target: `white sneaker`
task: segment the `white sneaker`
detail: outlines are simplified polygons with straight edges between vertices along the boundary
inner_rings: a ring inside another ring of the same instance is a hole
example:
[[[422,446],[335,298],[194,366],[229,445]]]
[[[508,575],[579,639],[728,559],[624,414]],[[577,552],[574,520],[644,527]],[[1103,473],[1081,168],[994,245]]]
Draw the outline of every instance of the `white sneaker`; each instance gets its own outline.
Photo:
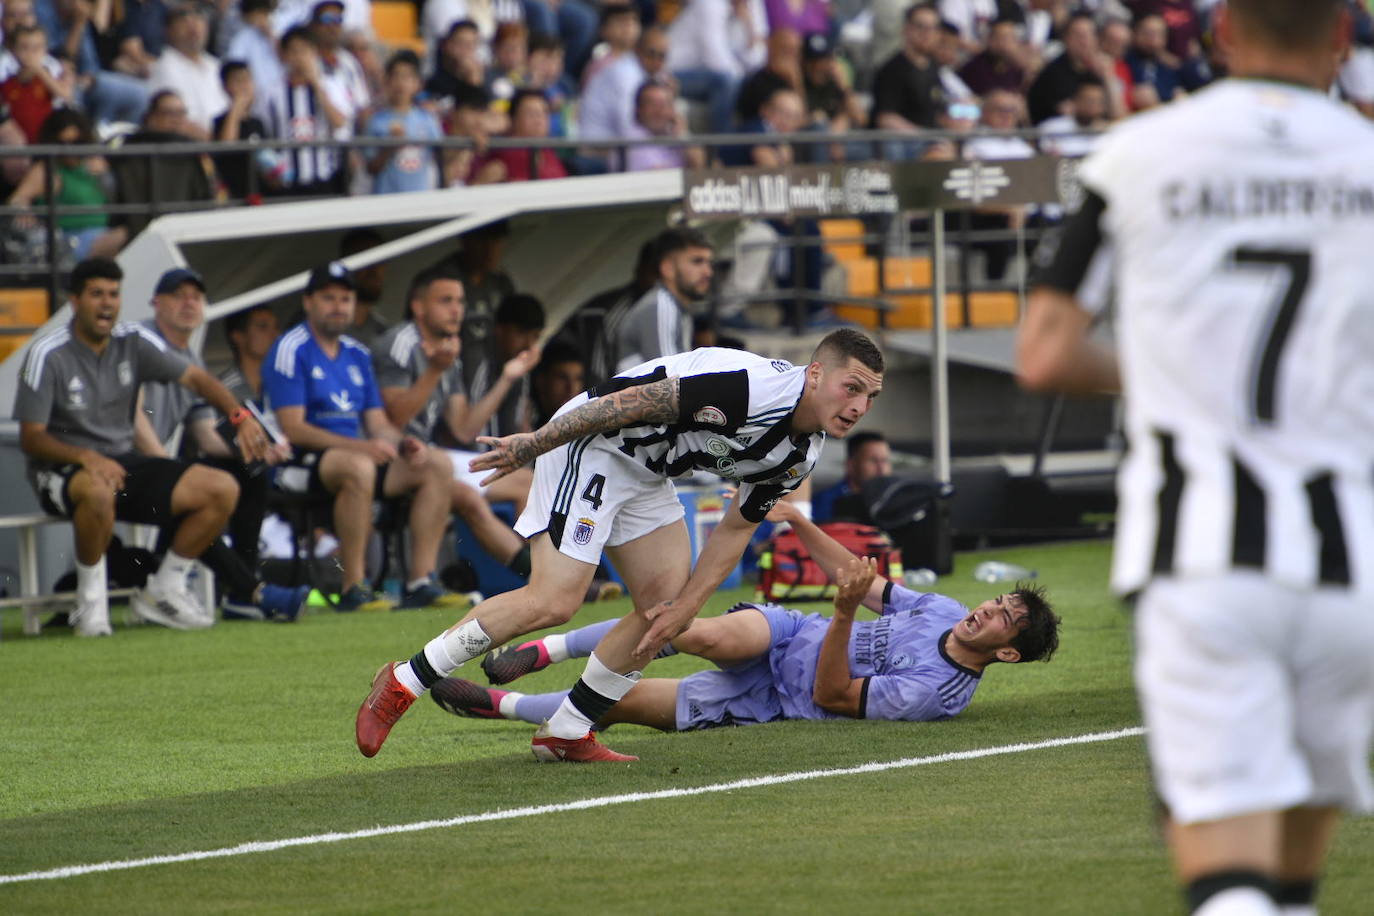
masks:
[[[186,589],[162,589],[151,578],[146,586],[134,592],[131,603],[136,614],[145,620],[176,629],[196,629],[210,627],[214,622],[214,616],[201,606],[197,599]]]
[[[81,637],[92,637],[113,636],[109,615],[108,603],[83,606],[79,603],[69,615],[69,619],[74,628],[77,635]]]

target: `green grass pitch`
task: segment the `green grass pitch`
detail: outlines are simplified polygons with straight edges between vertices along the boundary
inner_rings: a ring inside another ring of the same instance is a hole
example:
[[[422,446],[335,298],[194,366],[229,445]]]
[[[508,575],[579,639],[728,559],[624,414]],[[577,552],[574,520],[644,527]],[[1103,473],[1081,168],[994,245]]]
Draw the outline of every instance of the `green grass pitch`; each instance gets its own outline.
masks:
[[[678,735],[622,726],[608,732],[607,744],[643,757],[639,764],[577,767],[535,764],[527,724],[454,719],[424,699],[404,718],[377,759],[365,760],[353,747],[352,718],[379,663],[410,654],[451,621],[438,611],[361,615],[312,614],[293,626],[229,623],[195,634],[119,625],[112,640],[20,636],[17,615],[6,616],[0,650],[0,876],[413,823],[633,793],[710,786],[741,779],[938,755],[1128,728],[1140,724],[1129,675],[1129,619],[1106,590],[1108,544],[1082,543],[997,552],[996,556],[1038,569],[1064,621],[1060,654],[1050,665],[994,666],[965,714],[945,723],[797,722]],[[1169,914],[1182,912],[1154,829],[1142,738],[1124,739],[553,813],[0,886],[0,913],[692,913]],[[1374,913],[1374,827],[1366,820],[1345,823],[1323,887],[1323,914]],[[971,604],[991,592],[969,575],[981,555],[966,555],[936,589]],[[574,661],[522,680],[527,692],[568,687],[581,669]],[[677,656],[651,665],[650,675],[682,675],[705,663]],[[584,608],[580,623],[623,614],[627,601]],[[749,592],[720,592],[703,613],[719,613]]]

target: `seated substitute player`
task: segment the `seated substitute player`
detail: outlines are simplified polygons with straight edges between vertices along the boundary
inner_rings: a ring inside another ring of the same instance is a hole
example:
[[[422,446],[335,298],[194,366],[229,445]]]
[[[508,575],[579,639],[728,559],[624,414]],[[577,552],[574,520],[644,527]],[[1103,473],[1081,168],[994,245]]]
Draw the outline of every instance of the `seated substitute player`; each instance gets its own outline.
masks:
[[[487,441],[493,447],[473,462],[473,469],[493,469],[492,480],[539,457],[530,502],[515,530],[532,540],[532,572],[529,585],[482,602],[458,624],[432,640],[409,660],[382,666],[356,718],[356,742],[365,756],[375,756],[395,722],[420,694],[468,660],[519,635],[568,621],[578,608],[605,548],[629,587],[636,609],[605,635],[569,697],[533,741],[536,757],[558,760],[620,760],[629,759],[597,744],[589,729],[638,681],[640,670],[667,641],[682,632],[737,562],[758,523],[784,494],[797,488],[813,469],[827,434],[843,438],[869,410],[882,385],[883,357],[873,342],[857,330],[841,329],[826,336],[804,368],[737,350],[703,349],[652,360],[569,401],[550,422],[535,432]],[[739,484],[738,494],[704,546],[693,571],[684,511],[670,479],[699,470],[716,473]]]
[[[288,490],[333,496],[335,535],[339,540],[342,580],[339,611],[389,609],[390,601],[373,594],[365,584],[365,549],[372,530],[373,499],[411,494],[409,579],[400,598],[403,609],[456,604],[466,600],[443,590],[433,576],[439,545],[449,520],[451,463],[445,453],[399,431],[386,419],[367,348],[343,333],[353,322],[354,279],[341,263],[333,262],[311,272],[303,298],[306,321],[286,332],[272,347],[262,371],[266,402],[296,453],[279,474],[279,485]]]
[[[464,308],[464,287],[456,273],[433,268],[419,274],[413,282],[408,299],[412,320],[389,329],[373,346],[372,361],[389,421],[422,441],[433,442],[436,426],[442,421],[462,439],[472,439],[498,407],[506,392],[496,387],[476,405],[470,405],[463,389],[459,334]],[[475,481],[468,484],[467,455],[460,469],[453,455],[454,478],[450,483],[451,509],[463,517],[486,552],[522,577],[529,575],[529,550],[523,539],[494,514]],[[524,353],[512,361],[529,359]],[[522,504],[526,494],[519,494]]]
[[[171,352],[162,339],[138,324],[118,323],[122,270],[113,260],[94,258],[80,262],[72,272],[72,319],[68,326],[37,339],[29,349],[20,376],[13,416],[20,422],[20,445],[28,459],[29,477],[45,510],[72,519],[77,567],[77,606],[71,618],[79,636],[111,635],[104,556],[117,520],[176,527],[159,568],[133,597],[133,610],[146,620],[182,629],[210,626],[214,618],[189,592],[186,580],[193,562],[224,530],[239,494],[232,476],[207,466],[134,454],[134,412],[140,385],[147,381],[179,381],[210,403],[237,427],[240,454],[245,462],[266,460],[270,443],[263,429],[215,378]]]
[[[716,662],[720,669],[697,672],[682,679],[642,678],[597,725],[604,727],[621,722],[679,731],[791,719],[863,718],[904,721],[930,721],[952,717],[966,709],[989,664],[1049,660],[1058,645],[1058,622],[1041,589],[1023,586],[983,602],[972,610],[943,595],[918,593],[876,576],[874,561],[855,557],[784,501],[768,517],[793,523],[814,558],[839,585],[832,619],[768,604],[739,604],[724,616],[697,620],[658,654],[688,653]],[[536,725],[553,715],[567,693],[525,694],[488,688],[457,678],[447,678],[432,687],[431,695],[439,706],[460,716],[520,719]],[[552,635],[485,658],[481,666],[493,683],[503,683],[566,658],[586,657],[615,622],[607,621],[563,634]],[[880,613],[880,620],[854,622],[854,614],[860,604]]]
[[[234,455],[211,409],[186,388],[171,382],[146,382],[142,388],[140,406],[135,419],[135,443],[139,453],[167,458],[180,429],[179,457],[216,468],[234,476],[240,494],[226,530],[233,548],[217,538],[199,558],[214,574],[223,596],[221,604],[225,619],[295,621],[311,589],[307,586],[290,588],[263,582],[257,576],[260,531],[265,513],[270,476],[262,464],[246,465]],[[152,301],[154,316],[142,325],[162,339],[172,352],[199,368],[205,368],[198,355],[190,349],[191,336],[203,324],[206,299],[204,281],[197,273],[185,268],[172,268],[159,277]],[[287,459],[291,451],[285,445],[272,445],[272,463]],[[163,527],[157,549],[162,553],[172,532]],[[248,401],[226,384],[239,403]]]
[[[267,355],[280,334],[280,328],[275,314],[269,306],[261,305],[246,309],[229,316],[224,320],[225,337],[231,351],[232,363],[217,376],[242,403],[252,401],[262,407],[262,368]]]

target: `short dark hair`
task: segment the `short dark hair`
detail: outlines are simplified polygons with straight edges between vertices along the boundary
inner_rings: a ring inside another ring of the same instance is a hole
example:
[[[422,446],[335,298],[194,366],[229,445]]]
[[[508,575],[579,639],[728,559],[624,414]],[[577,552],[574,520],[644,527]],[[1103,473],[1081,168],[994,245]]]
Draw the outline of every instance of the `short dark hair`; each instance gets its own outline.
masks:
[[[161,103],[165,98],[172,97],[180,100],[181,96],[174,90],[170,89],[163,89],[154,93],[150,96],[144,116],[145,121],[158,110]]]
[[[653,79],[649,79],[642,83],[638,88],[635,93],[633,106],[636,113],[642,103],[642,99],[646,92],[656,89],[662,89],[672,94],[672,87],[664,81]]]
[[[71,289],[73,295],[78,295],[83,292],[88,281],[92,279],[101,279],[121,281],[124,275],[119,265],[113,259],[101,257],[92,257],[79,262],[74,268],[71,275]]]
[[[546,108],[553,109],[548,99],[542,90],[530,88],[521,88],[514,93],[509,103],[509,112],[511,119],[515,117],[520,107],[530,99],[537,99],[544,103]]]
[[[853,459],[863,447],[869,444],[877,442],[886,443],[888,441],[883,433],[875,431],[862,431],[846,438],[846,459]]]
[[[1045,587],[1026,582],[1017,582],[1011,594],[1019,598],[1026,608],[1025,624],[1018,635],[1010,641],[1010,646],[1020,653],[1020,662],[1049,661],[1058,647],[1058,627],[1061,621],[1047,599]]]
[[[235,59],[223,61],[219,71],[219,77],[222,86],[226,86],[230,76],[239,71],[247,71],[249,68],[247,63],[241,60]]]
[[[240,4],[240,15],[258,11],[266,11],[271,12],[274,7],[274,0],[243,0]]]
[[[406,309],[408,313],[410,303],[427,293],[432,284],[441,280],[451,280],[462,283],[462,277],[455,269],[442,265],[423,270],[416,274],[409,286],[406,299]]]
[[[495,312],[495,324],[512,325],[522,330],[542,330],[546,323],[545,311],[539,300],[531,294],[515,293],[504,297]]]
[[[712,245],[703,233],[697,229],[682,227],[674,227],[662,231],[653,241],[654,262],[658,264],[671,255],[681,251],[693,248],[712,249]]]
[[[302,25],[297,25],[287,30],[281,37],[279,41],[279,47],[282,52],[293,42],[306,42],[312,47],[317,47],[317,40],[308,28]]]
[[[414,51],[407,48],[403,48],[393,53],[387,61],[385,67],[385,74],[390,77],[397,66],[411,66],[418,76],[423,72],[419,57]]]
[[[921,11],[927,11],[932,13],[939,18],[940,14],[938,9],[934,3],[930,2],[917,2],[906,8],[903,18],[903,24],[909,24],[913,21],[916,14]]]
[[[223,322],[223,330],[226,341],[236,361],[238,357],[238,347],[231,336],[235,333],[246,332],[248,324],[251,319],[252,315],[260,311],[272,311],[271,307],[265,304],[258,304],[233,313],[226,317]]]
[[[458,83],[452,89],[450,93],[453,109],[470,109],[486,111],[490,106],[490,93],[483,87],[465,83]]]
[[[1312,47],[1326,42],[1345,4],[1339,0],[1227,0],[1228,11],[1242,31],[1268,44],[1279,47]]]
[[[852,328],[841,328],[831,332],[819,342],[811,358],[811,362],[825,362],[832,359],[854,359],[872,371],[880,374],[884,372],[884,359],[881,352],[873,341],[865,334]]]
[[[70,108],[56,108],[44,120],[38,131],[38,143],[43,144],[57,144],[62,133],[71,127],[76,127],[78,131],[77,143],[87,144],[96,142],[90,121],[81,111]]]
[[[585,360],[581,350],[574,344],[564,339],[556,339],[551,341],[544,347],[540,361],[533,371],[534,375],[541,375],[550,371],[554,366],[565,363],[576,362],[585,365]]]
[[[559,36],[545,33],[535,32],[528,37],[527,53],[532,54],[538,51],[548,52],[565,51],[565,45]]]
[[[470,19],[462,19],[454,22],[449,28],[444,37],[445,41],[453,36],[456,32],[464,30],[470,30],[480,34],[480,29],[476,23]]]
[[[601,12],[599,25],[603,27],[612,19],[622,15],[638,15],[637,10],[628,3],[620,2],[604,3]]]

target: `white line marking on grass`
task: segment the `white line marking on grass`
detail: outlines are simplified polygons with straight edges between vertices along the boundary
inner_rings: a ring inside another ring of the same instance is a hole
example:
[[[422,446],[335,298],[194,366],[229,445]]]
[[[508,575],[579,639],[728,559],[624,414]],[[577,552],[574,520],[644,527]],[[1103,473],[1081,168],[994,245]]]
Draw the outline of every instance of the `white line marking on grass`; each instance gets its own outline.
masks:
[[[703,786],[605,796],[569,802],[515,808],[449,818],[267,841],[252,842],[217,849],[64,867],[50,870],[0,876],[0,885],[32,881],[65,879],[90,874],[275,851],[291,847],[315,845],[574,811],[631,803],[717,793],[749,788],[764,787],[828,777],[865,774],[1075,745],[1104,742],[1143,735],[1145,731],[1141,726],[1120,730],[919,757],[840,768],[804,771],[756,777]]]

